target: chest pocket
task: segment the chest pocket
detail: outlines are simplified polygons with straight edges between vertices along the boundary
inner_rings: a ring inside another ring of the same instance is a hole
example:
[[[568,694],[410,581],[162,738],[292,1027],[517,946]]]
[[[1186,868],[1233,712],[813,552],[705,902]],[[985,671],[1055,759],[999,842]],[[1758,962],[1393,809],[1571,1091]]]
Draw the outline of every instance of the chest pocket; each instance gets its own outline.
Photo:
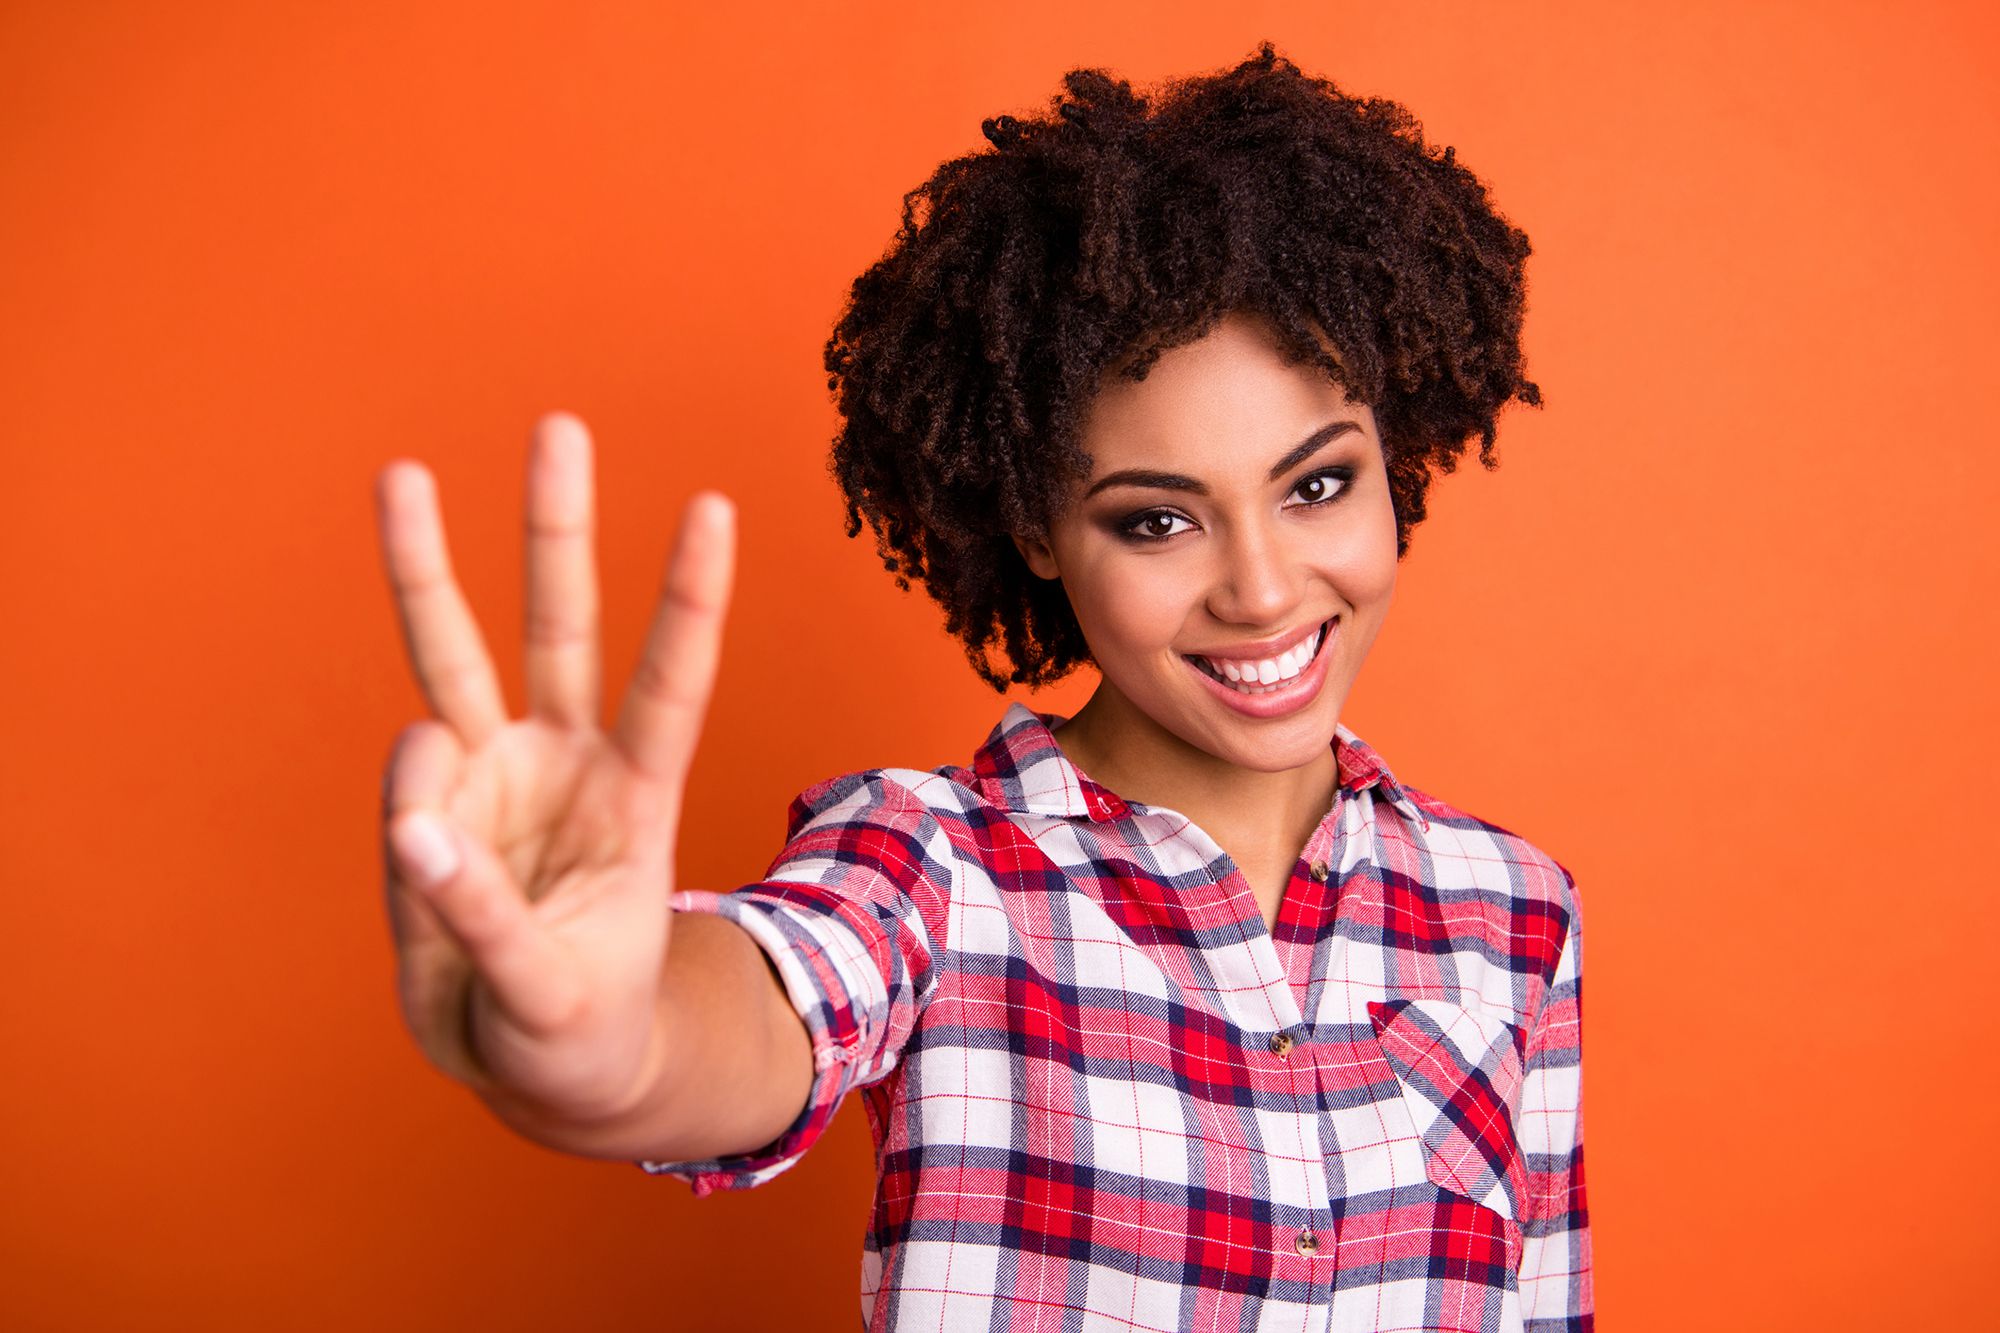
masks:
[[[1427,1176],[1436,1186],[1487,1207],[1518,1227],[1526,1194],[1526,1167],[1513,1124],[1523,1081],[1524,1030],[1491,1014],[1440,1000],[1396,998],[1367,1004],[1379,1046],[1394,1071],[1404,1103],[1423,1142]]]

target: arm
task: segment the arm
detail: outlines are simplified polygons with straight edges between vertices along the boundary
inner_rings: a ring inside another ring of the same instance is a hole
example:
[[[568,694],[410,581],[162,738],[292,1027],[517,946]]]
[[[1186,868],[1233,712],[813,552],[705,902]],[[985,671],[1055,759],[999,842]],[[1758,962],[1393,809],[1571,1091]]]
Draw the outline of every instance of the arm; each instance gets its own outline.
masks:
[[[763,953],[789,1003],[792,1025],[802,1025],[809,1044],[811,1078],[803,1099],[788,1100],[797,1115],[758,1146],[696,1157],[686,1153],[634,1155],[643,1170],[684,1178],[698,1194],[756,1186],[791,1168],[820,1137],[849,1091],[871,1084],[895,1069],[938,982],[934,960],[952,890],[956,853],[938,817],[913,791],[878,771],[831,778],[802,794],[791,809],[791,836],[762,881],[727,894],[686,892],[678,900],[688,921],[710,912],[735,924]]]
[[[716,675],[734,558],[734,510],[718,495],[691,499],[642,657],[610,732],[601,731],[590,440],[579,421],[555,413],[541,421],[529,465],[527,647],[530,716],[510,721],[491,657],[452,574],[433,480],[421,466],[397,462],[381,472],[376,493],[384,556],[415,675],[437,717],[406,728],[389,763],[383,790],[384,881],[405,1022],[434,1066],[472,1089],[508,1126],[549,1147],[691,1175],[698,1190],[757,1183],[789,1165],[821,1131],[845,1090],[886,1075],[909,1035],[931,972],[930,926],[941,921],[951,877],[951,844],[910,789],[859,774],[823,783],[794,802],[790,843],[761,883],[727,896],[670,893],[687,773]]]
[[[808,1033],[765,954],[745,931],[721,917],[697,912],[677,915],[660,981],[656,1018],[643,1076],[636,1083],[632,1102],[615,1114],[595,1121],[558,1120],[502,1098],[487,1099],[501,1121],[543,1146],[584,1156],[617,1160],[643,1158],[674,1161],[737,1155],[772,1142],[800,1115],[813,1080],[814,1065]]]
[[[529,462],[526,645],[529,715],[510,721],[491,656],[452,573],[434,482],[424,468],[401,460],[382,470],[376,487],[383,552],[415,675],[436,717],[404,729],[384,779],[385,890],[405,1021],[432,1064],[473,1090],[506,1124],[547,1145],[597,1155],[727,1148],[764,1141],[797,1114],[810,1078],[801,1026],[752,941],[724,922],[691,919],[683,938],[671,910],[674,852],[688,769],[715,679],[734,560],[734,510],[718,495],[691,499],[643,653],[611,730],[602,730],[591,443],[580,421],[554,413],[540,421]]]

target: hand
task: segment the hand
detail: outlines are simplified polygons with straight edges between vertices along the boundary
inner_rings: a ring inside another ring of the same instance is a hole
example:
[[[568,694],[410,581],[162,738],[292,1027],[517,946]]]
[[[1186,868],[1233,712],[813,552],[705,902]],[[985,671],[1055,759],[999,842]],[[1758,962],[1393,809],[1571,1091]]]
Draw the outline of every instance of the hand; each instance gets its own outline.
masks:
[[[453,579],[431,474],[412,460],[391,462],[377,476],[378,519],[383,552],[413,672],[435,716],[404,729],[387,768],[383,817],[386,888],[404,1020],[431,1062],[496,1106],[574,1122],[615,1117],[644,1095],[658,1059],[656,999],[669,932],[674,847],[686,776],[716,675],[734,556],[734,507],[717,492],[697,493],[687,504],[656,617],[614,727],[602,732],[591,442],[581,421],[557,412],[538,422],[527,473],[526,716],[511,721],[477,624]]]

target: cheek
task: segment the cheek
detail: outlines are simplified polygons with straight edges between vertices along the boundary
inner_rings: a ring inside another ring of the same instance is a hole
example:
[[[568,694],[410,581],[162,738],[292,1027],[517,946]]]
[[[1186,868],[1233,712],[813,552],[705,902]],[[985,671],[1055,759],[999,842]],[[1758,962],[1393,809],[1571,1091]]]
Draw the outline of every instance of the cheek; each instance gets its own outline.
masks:
[[[1395,589],[1397,570],[1392,536],[1386,559],[1378,552],[1372,552],[1350,563],[1342,573],[1342,590],[1346,599],[1361,613],[1385,611]]]
[[[1378,504],[1371,506],[1367,521],[1341,556],[1337,575],[1344,597],[1361,612],[1385,610],[1394,590],[1398,570],[1395,515],[1385,492]]]
[[[1170,559],[1123,552],[1111,552],[1084,565],[1079,576],[1064,579],[1074,611],[1095,654],[1102,657],[1105,649],[1146,650],[1173,642],[1186,615],[1188,602],[1187,579],[1177,576]]]

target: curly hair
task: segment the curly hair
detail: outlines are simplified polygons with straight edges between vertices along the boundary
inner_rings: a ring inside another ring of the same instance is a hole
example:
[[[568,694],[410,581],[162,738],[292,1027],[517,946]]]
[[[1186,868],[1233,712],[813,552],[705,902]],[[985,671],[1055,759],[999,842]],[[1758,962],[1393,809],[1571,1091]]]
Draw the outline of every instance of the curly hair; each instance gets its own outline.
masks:
[[[1528,238],[1491,207],[1484,185],[1445,148],[1427,146],[1414,116],[1394,101],[1350,97],[1279,56],[1268,41],[1234,70],[1169,82],[1150,99],[1101,69],[1071,70],[1046,119],[993,116],[981,124],[992,148],[947,161],[904,198],[900,228],[881,259],[855,280],[824,355],[841,422],[829,465],[844,494],[848,536],[871,526],[882,561],[903,588],[920,579],[980,676],[995,688],[1050,683],[1092,659],[1060,583],[1034,577],[1013,542],[1015,532],[1040,538],[1091,466],[1079,438],[1092,398],[1108,372],[1141,381],[1163,350],[1198,339],[1233,311],[1263,314],[1289,362],[1315,364],[1376,414],[1396,517],[1398,559],[1423,518],[1433,471],[1452,472],[1474,432],[1482,465],[1494,468],[1495,415],[1510,399],[1539,407],[1541,390],[1524,376],[1520,341]]]

